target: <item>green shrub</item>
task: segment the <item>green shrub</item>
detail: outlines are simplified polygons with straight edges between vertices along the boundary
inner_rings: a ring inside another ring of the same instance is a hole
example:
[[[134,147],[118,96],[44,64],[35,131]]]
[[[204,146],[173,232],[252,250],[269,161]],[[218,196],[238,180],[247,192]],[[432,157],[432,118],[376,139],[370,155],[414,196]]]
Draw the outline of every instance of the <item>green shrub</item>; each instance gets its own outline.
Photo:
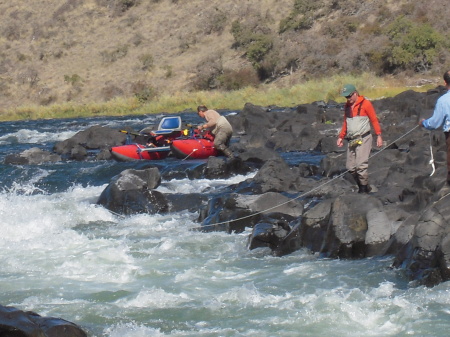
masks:
[[[236,20],[232,22],[231,29],[231,34],[233,35],[234,39],[234,47],[236,48],[247,45],[250,41],[249,36],[252,33],[247,30],[243,27],[243,26],[239,20]]]
[[[83,81],[81,77],[77,74],[72,74],[74,75],[64,75],[64,81],[72,85],[73,86],[80,84]]]
[[[439,52],[443,45],[444,41],[444,37],[433,29],[429,24],[417,24],[409,20],[404,17],[400,17],[389,26],[387,33],[390,39],[391,44],[385,52],[385,56],[390,68],[393,70],[399,69],[404,70],[411,69],[418,72],[423,72],[429,70],[437,57]]]
[[[245,51],[246,58],[251,62],[255,69],[258,69],[265,57],[273,47],[273,37],[270,31],[267,27],[257,27],[250,23],[246,25],[237,20],[232,23],[231,32],[235,40],[234,47],[237,48],[243,48]]]
[[[316,0],[295,0],[293,8],[290,14],[286,18],[281,20],[279,26],[279,33],[283,33],[289,30],[306,30],[311,28],[314,22],[321,13],[316,12],[321,8],[322,4]]]
[[[252,35],[252,42],[247,46],[246,53],[247,59],[252,63],[255,68],[258,68],[259,65],[263,60],[265,56],[272,48],[273,44],[271,36],[259,34]]]

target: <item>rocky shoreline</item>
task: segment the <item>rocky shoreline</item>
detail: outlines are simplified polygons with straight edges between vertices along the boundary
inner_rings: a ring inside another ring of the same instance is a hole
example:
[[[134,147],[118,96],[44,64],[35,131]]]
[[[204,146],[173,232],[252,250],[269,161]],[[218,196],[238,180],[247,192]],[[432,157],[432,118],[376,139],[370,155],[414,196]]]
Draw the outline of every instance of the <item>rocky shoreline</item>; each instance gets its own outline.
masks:
[[[445,92],[443,86],[425,93],[407,91],[395,97],[373,101],[381,125],[386,146],[381,149],[374,148],[369,163],[370,184],[374,187],[370,194],[358,194],[355,183],[345,168],[345,148],[336,147],[336,138],[342,122],[342,107],[334,103],[317,102],[292,108],[262,107],[247,103],[238,115],[228,116],[238,140],[230,146],[239,159],[227,160],[222,157],[212,157],[203,165],[187,173],[190,179],[202,177],[213,179],[258,170],[254,177],[238,184],[229,186],[226,192],[209,200],[204,195],[166,195],[156,190],[162,179],[167,179],[155,166],[142,170],[126,170],[114,178],[99,197],[98,203],[110,210],[124,215],[138,213],[168,213],[183,210],[199,210],[199,230],[223,230],[230,233],[243,231],[245,227],[253,227],[247,248],[269,247],[274,255],[281,256],[303,248],[327,258],[357,259],[388,255],[394,257],[393,267],[403,269],[413,284],[433,286],[450,279],[450,238],[449,231],[450,209],[446,206],[450,199],[450,189],[446,184],[446,147],[443,131],[428,131],[417,127],[419,120],[431,116],[437,98]],[[125,135],[107,127],[93,127],[55,145],[52,153],[33,148],[21,154],[9,155],[4,162],[11,164],[36,164],[47,161],[74,160],[110,160],[109,147],[125,143]],[[291,151],[316,151],[324,155],[320,165],[302,164],[289,166],[278,153]],[[432,176],[430,145],[431,143],[436,171]],[[90,158],[88,152],[93,149],[98,150],[96,158]]]

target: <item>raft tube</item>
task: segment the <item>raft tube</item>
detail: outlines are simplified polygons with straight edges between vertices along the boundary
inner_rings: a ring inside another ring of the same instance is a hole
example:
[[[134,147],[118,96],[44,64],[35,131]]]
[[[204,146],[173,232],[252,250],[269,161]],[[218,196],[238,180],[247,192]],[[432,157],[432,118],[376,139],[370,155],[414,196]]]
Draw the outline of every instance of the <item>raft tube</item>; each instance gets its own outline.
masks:
[[[200,139],[179,139],[172,142],[170,146],[172,154],[177,158],[182,159],[205,159],[211,156],[218,156],[218,150],[214,146],[213,141],[206,139]]]
[[[170,151],[170,146],[157,147],[153,148],[148,148],[143,145],[139,144],[129,144],[120,146],[112,147],[110,151],[113,158],[119,161],[145,160],[158,160],[163,159],[167,157]]]

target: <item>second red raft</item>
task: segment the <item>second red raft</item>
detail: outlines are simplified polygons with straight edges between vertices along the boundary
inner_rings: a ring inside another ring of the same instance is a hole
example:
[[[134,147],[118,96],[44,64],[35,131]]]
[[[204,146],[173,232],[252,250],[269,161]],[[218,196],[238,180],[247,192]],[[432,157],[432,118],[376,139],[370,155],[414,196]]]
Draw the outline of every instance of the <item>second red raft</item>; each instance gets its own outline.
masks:
[[[172,154],[177,158],[182,159],[205,159],[211,156],[217,156],[219,152],[214,146],[213,141],[203,138],[196,138],[192,139],[177,139],[173,140],[170,146]]]

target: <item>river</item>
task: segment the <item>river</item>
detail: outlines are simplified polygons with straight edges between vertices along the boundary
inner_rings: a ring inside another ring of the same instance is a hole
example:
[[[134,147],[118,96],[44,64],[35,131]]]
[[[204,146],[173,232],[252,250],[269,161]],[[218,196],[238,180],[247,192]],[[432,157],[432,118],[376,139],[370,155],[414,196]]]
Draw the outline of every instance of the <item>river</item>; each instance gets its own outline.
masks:
[[[43,316],[59,317],[80,325],[90,336],[131,337],[156,336],[256,336],[446,336],[450,330],[450,282],[429,289],[409,283],[402,271],[390,268],[393,258],[388,257],[359,260],[336,260],[320,258],[304,249],[283,257],[273,257],[268,249],[247,250],[246,245],[251,228],[240,234],[196,231],[198,213],[184,212],[160,215],[144,214],[122,217],[96,205],[97,199],[112,177],[127,168],[143,169],[155,163],[161,170],[180,170],[203,162],[198,160],[184,161],[168,158],[156,163],[144,162],[122,163],[111,161],[62,162],[51,164],[14,166],[4,164],[4,156],[33,147],[51,150],[55,142],[63,140],[95,124],[119,128],[131,126],[138,130],[159,120],[163,115],[146,116],[4,122],[0,124],[0,204],[1,226],[0,257],[2,264],[0,271],[0,304],[38,313]],[[220,180],[200,179],[192,182],[186,178],[163,180],[158,190],[167,193],[215,192],[251,177],[254,173]],[[300,153],[288,156],[289,162],[295,164],[312,158]],[[183,114],[183,121],[198,122],[196,114]]]

